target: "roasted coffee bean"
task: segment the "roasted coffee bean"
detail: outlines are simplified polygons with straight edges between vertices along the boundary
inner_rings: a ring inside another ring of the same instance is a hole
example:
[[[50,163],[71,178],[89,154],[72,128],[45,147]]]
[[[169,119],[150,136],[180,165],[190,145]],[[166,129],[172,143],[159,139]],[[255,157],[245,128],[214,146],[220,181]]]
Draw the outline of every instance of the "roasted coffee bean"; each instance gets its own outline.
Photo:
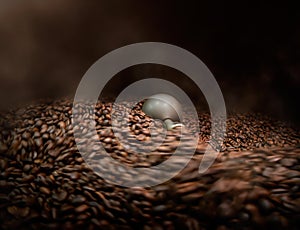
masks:
[[[44,187],[40,187],[40,192],[41,192],[43,193],[48,195],[52,192],[48,189],[50,188]]]
[[[62,191],[54,193],[52,197],[60,202],[64,201],[67,197],[68,195],[68,193],[64,190],[62,190]]]
[[[85,211],[89,208],[88,205],[84,204],[81,205],[75,208],[75,212],[80,213]]]

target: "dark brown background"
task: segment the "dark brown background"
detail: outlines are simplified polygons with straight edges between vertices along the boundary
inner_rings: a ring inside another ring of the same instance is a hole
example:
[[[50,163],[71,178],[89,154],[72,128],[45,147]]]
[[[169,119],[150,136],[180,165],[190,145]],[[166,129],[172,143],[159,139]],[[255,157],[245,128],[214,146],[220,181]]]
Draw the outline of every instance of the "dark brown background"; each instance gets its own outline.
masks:
[[[236,111],[253,111],[271,114],[272,116],[299,124],[299,114],[298,110],[300,78],[300,9],[294,5],[287,3],[257,3],[250,1],[218,1],[207,3],[198,1],[120,1],[39,0],[12,1],[0,1],[0,109],[5,110],[11,107],[21,106],[41,98],[56,98],[73,95],[82,76],[95,61],[110,51],[128,44],[147,41],[165,42],[180,46],[197,55],[211,69],[223,92],[228,110]],[[125,74],[128,78],[108,86],[107,94],[117,92],[127,84],[139,78],[141,74],[152,73],[153,69],[156,74],[166,75],[166,79],[177,79],[171,70],[166,70],[161,66],[147,67],[137,70],[130,70]],[[200,94],[192,87],[190,91],[194,99]],[[190,87],[188,82],[181,86],[185,89]]]

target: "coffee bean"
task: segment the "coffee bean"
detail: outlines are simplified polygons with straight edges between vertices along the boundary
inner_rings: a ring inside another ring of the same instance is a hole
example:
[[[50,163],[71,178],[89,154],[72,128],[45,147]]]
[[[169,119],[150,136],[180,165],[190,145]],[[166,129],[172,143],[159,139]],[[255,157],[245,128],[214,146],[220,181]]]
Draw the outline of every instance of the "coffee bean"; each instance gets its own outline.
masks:
[[[293,164],[297,164],[297,159],[285,158],[283,159],[282,159],[280,163],[284,166],[289,167],[295,165]]]
[[[0,153],[4,153],[8,150],[8,146],[4,143],[0,143]]]
[[[8,212],[14,216],[18,218],[24,217],[23,218],[29,215],[30,209],[27,207],[22,208],[15,206],[9,206],[7,209]]]
[[[219,217],[228,218],[233,217],[235,214],[235,210],[234,210],[232,205],[230,201],[223,201],[217,208],[217,215],[221,216]]]
[[[53,150],[49,150],[48,153],[48,154],[53,157],[57,157],[59,155],[60,151],[57,149]]]
[[[51,190],[50,192],[49,188],[44,187],[40,187],[40,191],[43,193],[48,195],[51,194]]]
[[[260,199],[258,202],[259,208],[260,206],[260,210],[263,214],[267,214],[271,212],[274,207],[274,206],[268,199],[262,198],[264,199]]]
[[[82,203],[86,201],[86,198],[82,196],[76,196],[73,200],[72,198],[72,203],[76,204],[77,203]]]
[[[22,181],[28,183],[34,180],[35,177],[32,175],[26,175],[28,176],[24,176],[22,179]]]
[[[172,150],[173,149],[169,147],[171,146],[164,146],[162,145],[158,147],[157,150],[157,151],[170,153]]]
[[[254,186],[247,194],[247,198],[248,200],[252,200],[254,201],[261,197],[265,197],[269,196],[270,192],[268,190],[258,186]]]
[[[63,190],[60,192],[54,193],[52,197],[60,202],[64,201],[67,197],[68,195],[69,194],[65,191]]]
[[[26,164],[23,168],[24,171],[27,172],[31,169],[32,166],[28,164]]]
[[[217,193],[227,192],[233,190],[241,190],[250,189],[251,187],[248,182],[235,179],[231,179],[231,180],[221,178],[216,182],[213,185],[209,192],[219,192]]]
[[[159,205],[154,207],[153,206],[153,211],[157,212],[161,212],[166,211],[167,207],[168,206],[163,205]]]
[[[89,205],[83,204],[75,208],[75,212],[79,213],[82,212],[86,211],[89,207],[87,206]]]
[[[47,124],[43,124],[41,127],[40,133],[42,134],[46,132],[48,128]]]

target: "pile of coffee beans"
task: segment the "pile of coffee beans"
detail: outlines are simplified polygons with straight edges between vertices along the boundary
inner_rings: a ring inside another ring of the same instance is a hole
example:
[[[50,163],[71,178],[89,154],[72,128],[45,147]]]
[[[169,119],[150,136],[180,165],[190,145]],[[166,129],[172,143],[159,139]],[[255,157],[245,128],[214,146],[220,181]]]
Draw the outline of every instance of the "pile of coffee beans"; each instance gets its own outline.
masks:
[[[213,145],[212,147],[221,150],[216,160],[206,172],[199,174],[198,168],[211,139],[210,132],[211,126],[209,113],[199,113],[199,139],[194,156],[188,164],[178,175],[166,182],[150,187],[123,187],[113,183],[116,178],[111,178],[112,182],[104,179],[91,170],[99,168],[109,175],[115,175],[116,167],[104,163],[108,154],[118,162],[133,167],[148,167],[156,165],[170,158],[179,145],[187,152],[194,147],[188,135],[193,132],[195,125],[186,121],[187,125],[184,129],[179,128],[172,131],[165,131],[162,125],[154,122],[141,111],[142,102],[131,109],[122,104],[115,106],[116,112],[121,114],[128,110],[129,115],[128,120],[116,120],[115,129],[112,128],[112,103],[99,102],[93,110],[78,106],[76,116],[83,121],[91,116],[96,122],[96,136],[92,136],[88,127],[78,123],[72,123],[72,101],[66,99],[33,105],[0,115],[0,225],[2,229],[146,229],[297,229],[300,225],[300,132],[283,122],[275,121],[264,116],[256,114],[233,114],[228,117],[226,135],[223,145],[219,148]],[[83,146],[90,150],[89,155],[83,158],[78,150],[78,146]],[[103,147],[89,145],[95,138],[99,139]],[[81,132],[83,137],[75,142],[74,132]],[[174,164],[180,163],[187,159],[183,156],[178,156]],[[95,163],[86,161],[90,155],[99,161]],[[134,182],[136,176],[122,172],[127,177]],[[152,175],[147,175],[142,180],[155,180]],[[124,128],[123,124],[129,124],[128,130]],[[154,144],[158,144],[158,148],[152,149]],[[162,141],[162,132],[165,136]],[[151,151],[141,152],[146,149]]]

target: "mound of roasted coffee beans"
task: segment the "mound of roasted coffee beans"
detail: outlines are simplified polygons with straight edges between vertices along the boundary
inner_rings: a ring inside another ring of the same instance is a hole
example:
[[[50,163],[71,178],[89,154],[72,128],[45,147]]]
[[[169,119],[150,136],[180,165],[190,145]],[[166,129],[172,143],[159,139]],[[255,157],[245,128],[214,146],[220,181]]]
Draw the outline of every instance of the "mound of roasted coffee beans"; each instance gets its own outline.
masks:
[[[216,160],[206,172],[199,174],[198,169],[206,148],[210,144],[210,117],[208,113],[199,113],[199,140],[194,156],[185,168],[177,175],[168,181],[152,187],[122,187],[101,178],[87,165],[78,150],[76,144],[90,143],[84,139],[75,144],[74,131],[79,129],[83,133],[88,133],[89,129],[72,123],[72,100],[60,100],[45,103],[36,104],[0,115],[0,229],[146,229],[300,229],[300,136],[299,131],[282,122],[276,121],[257,114],[233,114],[228,117],[225,140],[221,146],[213,146],[220,151]],[[192,146],[189,139],[180,139],[180,130],[167,131],[164,141],[153,151],[143,154],[139,154],[139,146],[129,146],[133,152],[121,144],[111,127],[111,118],[112,103],[99,102],[93,111],[78,110],[80,118],[84,119],[88,116],[94,116],[98,137],[105,149],[92,149],[101,161],[101,155],[109,153],[116,161],[135,167],[149,167],[158,164],[170,158],[180,143],[188,151]],[[129,118],[131,137],[143,141],[161,142],[159,134],[163,127],[159,127],[153,132],[148,131],[152,120],[141,111],[141,103],[130,111]],[[115,170],[108,165],[100,165],[108,174]],[[121,104],[115,107],[121,113],[128,108]],[[186,131],[192,130],[196,124],[187,124]],[[185,159],[178,156],[178,162]],[[131,181],[136,178],[128,175]],[[145,180],[152,179],[150,174]]]

